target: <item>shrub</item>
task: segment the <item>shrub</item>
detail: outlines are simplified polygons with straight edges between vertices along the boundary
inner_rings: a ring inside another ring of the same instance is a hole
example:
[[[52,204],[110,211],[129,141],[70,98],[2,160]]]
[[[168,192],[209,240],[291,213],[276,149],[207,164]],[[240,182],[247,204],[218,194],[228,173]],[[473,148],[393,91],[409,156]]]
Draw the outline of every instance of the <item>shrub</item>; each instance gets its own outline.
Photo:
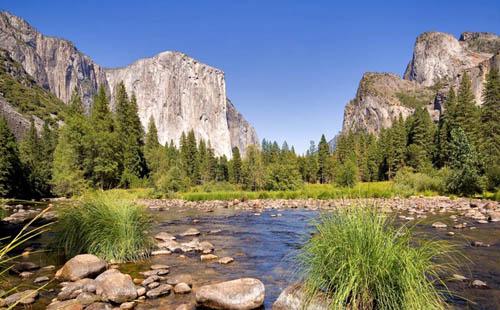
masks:
[[[145,208],[129,201],[120,199],[114,195],[108,195],[101,193],[87,196],[78,204],[58,209],[59,217],[56,229],[56,238],[55,245],[67,256],[72,256],[82,253],[88,253],[93,254],[109,261],[129,261],[141,258],[148,254],[151,244],[151,240],[148,234],[151,224],[150,218]]]
[[[187,190],[189,186],[190,181],[183,178],[181,170],[177,167],[172,167],[166,175],[161,175],[155,183],[155,189],[161,193],[169,193],[183,191]]]
[[[340,186],[347,187],[354,187],[356,184],[358,180],[358,169],[356,163],[352,160],[348,160],[348,161],[340,165],[335,179],[337,184]]]
[[[396,228],[392,221],[373,207],[363,206],[338,209],[335,213],[323,216],[317,223],[316,227],[318,231],[301,250],[298,256],[299,267],[304,279],[306,301],[327,292],[330,309],[444,309],[445,305],[439,291],[435,286],[436,282],[444,285],[440,277],[445,272],[452,271],[456,265],[453,247],[443,241],[427,240],[418,242],[412,239],[411,230],[406,227]]]
[[[293,164],[289,164],[275,163],[277,164],[272,164],[268,167],[266,172],[265,187],[267,190],[280,191],[295,190],[302,186],[303,184],[301,176],[297,168]]]
[[[443,193],[446,189],[446,181],[450,171],[446,168],[437,171],[435,170],[430,170],[425,173],[423,172],[415,173],[412,168],[406,167],[399,170],[394,178],[394,182],[397,189],[402,190],[417,192],[434,191],[434,192]]]

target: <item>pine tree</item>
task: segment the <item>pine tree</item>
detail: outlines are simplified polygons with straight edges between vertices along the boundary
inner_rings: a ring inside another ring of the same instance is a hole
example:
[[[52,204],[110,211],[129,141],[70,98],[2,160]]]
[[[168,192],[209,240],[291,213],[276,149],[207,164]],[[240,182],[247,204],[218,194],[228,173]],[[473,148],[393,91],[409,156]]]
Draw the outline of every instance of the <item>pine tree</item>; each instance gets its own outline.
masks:
[[[216,169],[216,177],[215,177],[217,182],[225,182],[229,181],[229,167],[227,158],[224,154],[223,156],[219,157]]]
[[[117,185],[120,179],[120,167],[122,156],[119,138],[115,129],[114,120],[109,108],[109,103],[103,86],[101,86],[97,94],[94,98],[93,106],[92,106],[90,118],[92,125],[92,130],[91,134],[92,140],[92,147],[90,148],[90,153],[87,159],[91,168],[91,178],[94,184],[102,189],[108,189]]]
[[[200,179],[200,163],[198,155],[198,149],[195,135],[193,130],[190,130],[186,138],[186,142],[185,153],[181,155],[183,159],[183,167],[186,169],[185,172],[188,178],[191,180],[192,184],[199,184],[198,180]]]
[[[448,191],[455,194],[464,195],[471,195],[482,191],[478,168],[478,158],[474,146],[469,141],[464,131],[459,127],[451,130],[450,155],[450,164],[452,172],[447,184]]]
[[[241,184],[242,182],[242,162],[240,152],[238,148],[239,147],[233,147],[232,152],[232,158],[230,168],[231,166],[231,180],[236,184]]]
[[[425,107],[423,108],[417,108],[411,118],[408,119],[409,125],[407,142],[408,146],[407,153],[407,161],[408,165],[419,171],[431,165],[431,159],[434,152],[434,125]]]
[[[445,166],[448,162],[450,154],[449,145],[451,138],[451,130],[457,127],[456,116],[456,99],[455,92],[451,86],[445,102],[445,109],[440,116],[438,127],[435,140],[436,148],[434,156],[435,160],[435,163],[438,168]]]
[[[148,130],[145,137],[144,154],[148,168],[153,174],[158,172],[160,167],[159,150],[161,146],[158,140],[158,135],[157,130],[154,119],[151,115],[148,125]]]
[[[18,197],[22,194],[23,184],[24,183],[22,169],[22,165],[19,157],[19,153],[15,137],[8,126],[7,122],[4,117],[0,117],[0,197]]]
[[[264,185],[265,180],[265,176],[264,167],[261,154],[257,147],[252,145],[247,148],[245,159],[243,163],[242,171],[243,183],[244,187],[249,190],[256,191],[262,189]]]
[[[322,135],[318,146],[318,179],[321,184],[329,182],[329,169],[330,169],[329,165],[330,157],[329,146],[324,135]]]
[[[479,138],[479,150],[482,156],[484,164],[484,168],[489,181],[489,187],[492,189],[500,185],[500,78],[498,70],[492,69],[487,76],[485,85],[482,96],[483,100],[483,105],[481,111],[481,134]]]
[[[128,96],[123,81],[118,85],[115,97],[116,105],[115,113],[117,132],[121,146],[121,151],[123,155],[122,162],[122,174],[120,182],[122,186],[127,187],[133,182],[137,180],[146,174],[146,165],[143,152],[143,140],[144,132],[138,115],[136,97],[133,95],[129,101]]]
[[[455,115],[456,115],[456,125],[462,128],[467,136],[471,143],[475,144],[477,140],[478,133],[479,117],[479,111],[475,103],[475,98],[472,92],[471,86],[471,82],[466,72],[465,72],[462,77],[459,88],[457,98],[457,103]]]
[[[56,146],[54,152],[54,158],[52,168],[52,183],[54,193],[61,196],[71,196],[77,194],[81,194],[89,185],[85,178],[85,174],[91,174],[91,167],[86,165],[89,161],[84,159],[90,154],[89,146],[91,148],[91,138],[90,134],[91,128],[89,121],[83,114],[83,105],[76,90],[72,95],[69,105],[68,111],[65,117],[65,122],[59,130],[59,134]]]

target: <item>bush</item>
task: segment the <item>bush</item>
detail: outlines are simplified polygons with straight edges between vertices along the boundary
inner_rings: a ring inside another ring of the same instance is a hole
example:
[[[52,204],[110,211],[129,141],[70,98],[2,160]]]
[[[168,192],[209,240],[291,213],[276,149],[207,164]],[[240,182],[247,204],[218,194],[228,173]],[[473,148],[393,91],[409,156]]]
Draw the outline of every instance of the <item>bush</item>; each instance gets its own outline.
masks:
[[[430,170],[425,173],[423,172],[415,173],[412,168],[406,167],[399,170],[394,178],[394,182],[397,189],[402,190],[417,192],[433,191],[436,192],[441,193],[445,192],[446,188],[446,181],[450,173],[448,169],[444,168],[440,170]]]
[[[88,196],[76,205],[66,207],[58,209],[59,217],[56,229],[56,247],[69,257],[82,253],[90,253],[109,261],[111,260],[121,262],[135,260],[147,256],[151,245],[151,240],[147,233],[151,227],[151,220],[145,208],[125,200],[120,199],[114,195],[107,195],[102,193]]]
[[[434,284],[443,283],[440,278],[444,272],[452,271],[456,265],[453,247],[443,241],[428,240],[417,242],[412,239],[411,231],[406,227],[396,228],[393,222],[375,208],[365,206],[338,209],[335,213],[323,216],[316,225],[318,231],[302,249],[298,257],[299,267],[304,278],[305,292],[308,300],[325,293],[329,296],[328,302],[331,309],[444,309],[445,305],[442,297]]]
[[[291,164],[287,164],[277,163],[275,164],[271,164],[267,169],[266,174],[265,185],[265,189],[275,191],[280,191],[295,190],[302,186],[303,184],[301,176],[297,168]]]
[[[347,187],[354,187],[356,184],[358,180],[358,169],[356,163],[352,160],[347,161],[347,162],[340,165],[335,179],[336,183],[340,186]]]
[[[184,191],[188,189],[190,181],[182,176],[181,170],[177,167],[172,167],[167,174],[160,176],[155,183],[155,189],[161,193],[165,194],[175,192]]]

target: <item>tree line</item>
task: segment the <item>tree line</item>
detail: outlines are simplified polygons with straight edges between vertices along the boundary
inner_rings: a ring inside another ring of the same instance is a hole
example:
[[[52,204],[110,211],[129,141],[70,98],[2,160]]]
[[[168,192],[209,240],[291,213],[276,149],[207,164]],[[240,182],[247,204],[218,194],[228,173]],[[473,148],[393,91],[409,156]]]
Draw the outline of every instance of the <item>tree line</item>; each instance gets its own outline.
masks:
[[[451,87],[445,103],[446,108],[436,125],[425,108],[416,108],[413,114],[405,120],[400,116],[390,128],[383,129],[378,137],[362,131],[344,132],[337,137],[333,151],[323,134],[317,146],[312,140],[310,147],[304,155],[298,155],[285,141],[281,147],[275,142],[263,140],[260,146],[249,146],[243,155],[238,148],[232,148],[232,157],[216,156],[209,141],[197,140],[193,130],[182,134],[177,144],[172,140],[164,145],[160,144],[154,119],[149,119],[148,130],[145,134],[138,115],[135,95],[129,96],[123,83],[118,84],[115,95],[114,110],[110,110],[107,96],[102,86],[95,96],[89,112],[85,113],[81,99],[75,91],[64,114],[64,124],[58,128],[52,128],[46,123],[38,135],[33,121],[22,142],[17,143],[5,120],[0,118],[0,196],[13,197],[41,197],[53,195],[69,196],[81,193],[90,187],[103,189],[154,186],[159,192],[166,193],[187,190],[193,186],[217,183],[228,183],[246,190],[294,190],[306,183],[335,183],[341,186],[352,186],[359,181],[376,181],[393,179],[401,170],[432,174],[436,170],[446,172],[447,191],[454,193],[470,195],[486,188],[495,189],[500,183],[500,86],[498,71],[492,70],[487,76],[483,94],[483,106],[476,106],[469,77],[464,73],[457,93]]]

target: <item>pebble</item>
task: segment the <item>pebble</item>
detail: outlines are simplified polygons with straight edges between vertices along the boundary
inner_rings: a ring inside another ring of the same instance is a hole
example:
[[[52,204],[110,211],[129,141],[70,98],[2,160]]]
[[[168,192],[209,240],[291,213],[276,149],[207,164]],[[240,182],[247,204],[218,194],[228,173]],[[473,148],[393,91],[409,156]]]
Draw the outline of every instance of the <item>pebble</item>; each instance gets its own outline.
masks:
[[[446,228],[447,226],[447,225],[441,222],[434,222],[432,225],[432,227],[437,228]]]
[[[133,301],[129,302],[122,303],[120,306],[120,309],[133,309],[135,307],[136,303]]]
[[[36,284],[49,281],[50,280],[49,277],[45,276],[42,276],[35,278],[33,282]]]
[[[480,280],[474,280],[471,285],[476,288],[488,288],[488,285],[484,282]]]
[[[456,234],[454,232],[450,231],[446,233],[448,234],[446,235],[453,236]]]
[[[175,294],[183,294],[190,293],[191,291],[191,287],[187,284],[183,282],[176,284],[173,289]]]
[[[152,257],[153,256],[162,255],[167,255],[172,253],[171,251],[164,249],[162,250],[155,250],[151,252]]]

